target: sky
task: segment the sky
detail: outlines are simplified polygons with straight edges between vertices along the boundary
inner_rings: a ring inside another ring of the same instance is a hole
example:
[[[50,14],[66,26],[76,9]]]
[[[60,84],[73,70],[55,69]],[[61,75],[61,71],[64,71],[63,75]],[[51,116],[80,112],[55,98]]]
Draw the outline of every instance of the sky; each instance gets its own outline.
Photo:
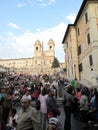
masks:
[[[46,51],[48,48],[47,44],[50,39],[53,39],[55,43],[55,56],[60,62],[64,62],[65,55],[63,46],[62,41],[67,28],[68,24],[73,24],[75,19],[77,15],[83,0],[0,0],[0,59],[8,59],[27,58],[32,58],[34,54],[34,44],[38,39],[39,41],[44,43],[44,50]]]

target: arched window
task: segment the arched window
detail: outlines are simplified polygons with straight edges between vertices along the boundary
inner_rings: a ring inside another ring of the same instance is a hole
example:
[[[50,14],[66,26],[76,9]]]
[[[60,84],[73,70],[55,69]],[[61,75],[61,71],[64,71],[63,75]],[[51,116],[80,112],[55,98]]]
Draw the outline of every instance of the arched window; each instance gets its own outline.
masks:
[[[38,47],[36,47],[36,51],[38,51]]]
[[[52,46],[50,46],[50,51],[52,48]]]

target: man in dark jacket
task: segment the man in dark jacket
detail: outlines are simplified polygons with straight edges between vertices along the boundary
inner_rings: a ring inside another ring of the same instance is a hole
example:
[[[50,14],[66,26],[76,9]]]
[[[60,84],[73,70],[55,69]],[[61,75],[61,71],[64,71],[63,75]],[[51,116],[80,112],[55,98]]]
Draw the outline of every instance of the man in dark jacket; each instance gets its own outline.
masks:
[[[48,117],[50,113],[54,115],[52,115],[50,116],[56,117],[60,115],[60,111],[57,104],[55,99],[54,96],[55,94],[54,89],[49,89],[48,96],[46,103],[47,103],[47,107]]]
[[[64,130],[71,130],[71,118],[72,108],[71,104],[72,105],[73,102],[74,104],[74,98],[72,93],[73,91],[73,89],[70,85],[67,89],[66,91],[65,89],[64,100],[63,105],[64,105],[65,119],[64,126]]]

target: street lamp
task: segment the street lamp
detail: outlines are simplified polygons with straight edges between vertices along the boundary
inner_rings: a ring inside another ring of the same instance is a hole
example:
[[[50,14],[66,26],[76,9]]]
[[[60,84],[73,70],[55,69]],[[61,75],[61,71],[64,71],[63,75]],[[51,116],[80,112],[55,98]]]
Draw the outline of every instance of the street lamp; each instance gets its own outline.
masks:
[[[77,80],[76,75],[76,65],[74,63],[74,68],[75,76],[75,80]]]

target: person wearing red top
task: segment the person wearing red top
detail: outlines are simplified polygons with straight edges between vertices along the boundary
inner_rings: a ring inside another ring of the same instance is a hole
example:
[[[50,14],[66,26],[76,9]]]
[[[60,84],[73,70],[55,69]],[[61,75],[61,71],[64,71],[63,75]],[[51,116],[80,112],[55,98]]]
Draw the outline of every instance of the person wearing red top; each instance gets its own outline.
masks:
[[[81,95],[81,90],[82,89],[78,88],[76,90],[76,97],[78,100],[79,101],[80,101]]]

